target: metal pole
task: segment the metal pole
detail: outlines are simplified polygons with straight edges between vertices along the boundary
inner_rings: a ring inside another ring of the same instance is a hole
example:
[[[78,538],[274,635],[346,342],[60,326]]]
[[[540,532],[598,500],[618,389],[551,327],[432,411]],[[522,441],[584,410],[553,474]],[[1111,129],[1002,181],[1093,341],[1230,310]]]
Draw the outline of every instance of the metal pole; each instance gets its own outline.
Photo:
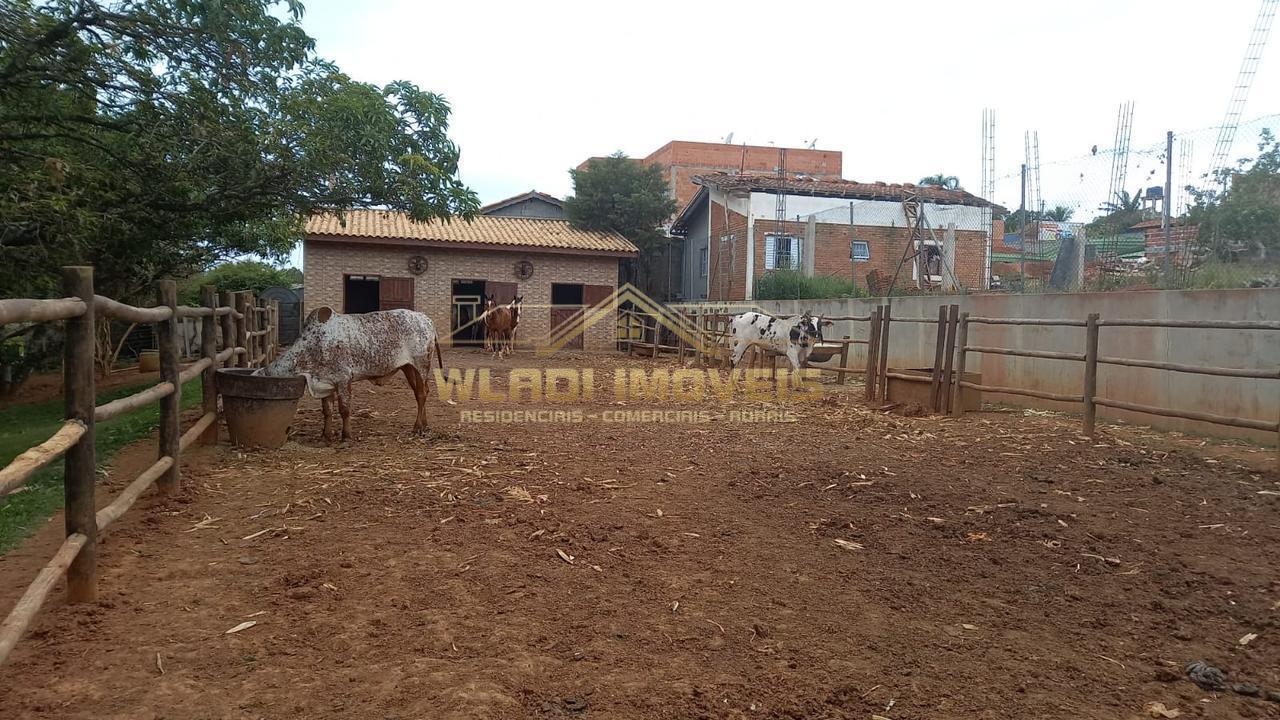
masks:
[[[1019,292],[1025,292],[1025,259],[1027,239],[1026,192],[1026,179],[1027,167],[1025,163],[1021,165],[1021,186],[1020,207],[1019,211],[1021,224],[1019,231],[1021,237],[1020,250],[1020,263],[1019,267],[1020,279]]]
[[[84,315],[64,321],[64,396],[65,418],[79,421],[85,425],[85,434],[64,454],[64,474],[65,530],[67,535],[78,533],[85,535],[87,540],[67,570],[68,603],[93,602],[97,601],[97,536],[95,486],[96,478],[95,433],[95,377],[94,373],[95,343],[95,320],[93,267],[69,266],[62,268],[62,290],[64,296],[81,298],[86,306]]]
[[[1171,218],[1172,180],[1172,153],[1174,136],[1172,131],[1168,131],[1166,142],[1166,179],[1164,191],[1162,222],[1165,247],[1163,262],[1163,271],[1165,279],[1165,287],[1170,288],[1173,284],[1172,269],[1171,246],[1172,235]]]

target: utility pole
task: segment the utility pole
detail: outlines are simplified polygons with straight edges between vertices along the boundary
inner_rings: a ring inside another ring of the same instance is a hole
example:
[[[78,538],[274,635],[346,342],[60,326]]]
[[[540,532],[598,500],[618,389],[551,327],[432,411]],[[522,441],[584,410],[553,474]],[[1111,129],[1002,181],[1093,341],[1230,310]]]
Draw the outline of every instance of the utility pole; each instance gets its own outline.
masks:
[[[1021,239],[1020,248],[1020,262],[1019,267],[1020,275],[1019,292],[1025,293],[1025,261],[1027,238],[1027,230],[1028,226],[1026,212],[1026,184],[1027,166],[1024,162],[1021,166],[1021,181],[1020,218],[1021,225],[1020,230]]]
[[[1174,135],[1172,131],[1168,131],[1166,146],[1166,179],[1164,193],[1162,222],[1165,247],[1163,266],[1166,289],[1171,288],[1173,284],[1171,248],[1172,235],[1171,216],[1170,212],[1171,208],[1172,191],[1173,139]]]
[[[856,261],[854,257],[854,242],[856,239],[854,224],[854,204],[851,200],[849,204],[850,244],[851,280],[851,284],[855,292],[857,288],[856,271]]]

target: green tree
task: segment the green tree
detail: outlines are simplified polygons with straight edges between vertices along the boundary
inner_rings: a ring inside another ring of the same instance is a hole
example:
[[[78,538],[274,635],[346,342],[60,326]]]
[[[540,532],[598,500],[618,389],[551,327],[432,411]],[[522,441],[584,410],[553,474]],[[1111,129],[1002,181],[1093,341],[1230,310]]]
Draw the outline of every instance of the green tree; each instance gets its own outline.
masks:
[[[962,188],[958,176],[942,174],[941,173],[922,178],[917,184],[921,186],[928,186],[937,187],[949,190],[961,190]]]
[[[1057,205],[1049,210],[1044,211],[1043,215],[1043,219],[1058,222],[1069,222],[1074,214],[1074,209],[1067,206]]]
[[[279,268],[269,263],[255,260],[240,260],[221,264],[209,270],[191,277],[181,283],[179,290],[179,301],[184,304],[192,305],[199,304],[200,287],[211,284],[220,291],[251,291],[258,293],[270,287],[280,286],[287,287],[302,284],[303,274],[299,269],[291,267]]]
[[[592,159],[584,169],[570,171],[575,192],[565,200],[566,213],[571,225],[582,229],[614,231],[636,244],[639,250],[637,281],[643,286],[651,276],[652,262],[671,242],[662,227],[676,211],[676,204],[668,193],[667,184],[658,166],[637,162],[619,152],[609,157]]]
[[[1119,190],[1112,199],[1102,204],[1101,209],[1104,214],[1090,222],[1086,229],[1091,237],[1107,237],[1123,233],[1135,224],[1145,219],[1142,207],[1141,193],[1130,193],[1125,190]]]
[[[1264,129],[1260,135],[1257,157],[1240,159],[1234,168],[1226,168],[1218,173],[1211,189],[1188,188],[1194,201],[1189,213],[1189,221],[1198,226],[1198,243],[1219,259],[1230,260],[1251,257],[1257,260],[1266,260],[1280,253],[1280,143],[1270,129]]]
[[[457,179],[458,149],[447,136],[449,107],[444,98],[402,81],[380,87],[355,81],[313,53],[313,41],[298,24],[304,8],[294,0],[8,0],[0,5],[0,286],[10,295],[54,294],[59,264],[93,263],[99,292],[126,299],[150,297],[153,280],[163,275],[186,276],[225,260],[250,255],[283,260],[301,236],[305,218],[314,213],[375,206],[403,211],[417,220],[475,215],[478,198]]]

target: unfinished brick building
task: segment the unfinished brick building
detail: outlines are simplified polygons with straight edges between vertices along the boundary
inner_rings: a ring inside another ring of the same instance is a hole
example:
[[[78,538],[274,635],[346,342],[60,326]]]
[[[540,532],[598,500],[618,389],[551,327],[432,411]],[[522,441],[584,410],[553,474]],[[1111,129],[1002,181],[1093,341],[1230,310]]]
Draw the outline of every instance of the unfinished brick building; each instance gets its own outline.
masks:
[[[832,275],[851,279],[862,288],[873,269],[888,277],[894,275],[910,240],[903,205],[904,190],[911,189],[920,199],[922,213],[935,232],[927,236],[921,251],[936,260],[927,282],[970,289],[986,288],[989,264],[992,211],[996,206],[965,191],[830,179],[788,177],[780,180],[776,175],[716,173],[692,178],[699,189],[673,223],[672,234],[683,239],[674,285],[683,300],[742,301],[753,299],[753,286],[769,271],[786,267],[810,275]],[[903,264],[895,289],[922,285],[915,262]],[[785,221],[778,222],[778,195],[785,195]]]

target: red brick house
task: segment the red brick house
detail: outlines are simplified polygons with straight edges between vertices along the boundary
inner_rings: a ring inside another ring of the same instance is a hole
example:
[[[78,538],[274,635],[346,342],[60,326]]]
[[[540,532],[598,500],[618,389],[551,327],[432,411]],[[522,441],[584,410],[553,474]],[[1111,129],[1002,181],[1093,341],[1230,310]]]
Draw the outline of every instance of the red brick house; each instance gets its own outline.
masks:
[[[303,249],[307,309],[327,305],[347,314],[405,307],[423,312],[433,318],[443,343],[475,343],[483,339],[475,322],[483,295],[494,294],[501,303],[523,295],[523,311],[518,338],[523,346],[544,344],[554,328],[576,320],[583,306],[591,306],[610,296],[617,288],[620,259],[636,256],[637,248],[617,233],[577,230],[562,219],[486,214],[469,221],[417,223],[398,212],[379,210],[351,210],[341,219],[332,215],[315,216],[307,222]],[[602,321],[585,332],[586,349],[610,349],[616,341],[614,324]],[[584,347],[580,335],[568,347]]]
[[[892,278],[910,238],[902,202],[905,190],[914,190],[921,200],[924,216],[935,233],[926,236],[925,251],[936,257],[946,284],[958,283],[962,288],[985,288],[989,259],[993,212],[1003,209],[962,190],[800,177],[778,178],[775,174],[718,174],[695,176],[699,190],[674,221],[671,234],[683,238],[680,267],[679,294],[683,300],[743,301],[753,299],[753,287],[767,272],[787,266],[808,274],[850,277],[862,288],[873,269]],[[897,288],[916,287],[919,283],[916,264],[907,262],[899,274]],[[786,222],[777,222],[778,194],[785,195]],[[954,242],[945,229],[954,224]]]

